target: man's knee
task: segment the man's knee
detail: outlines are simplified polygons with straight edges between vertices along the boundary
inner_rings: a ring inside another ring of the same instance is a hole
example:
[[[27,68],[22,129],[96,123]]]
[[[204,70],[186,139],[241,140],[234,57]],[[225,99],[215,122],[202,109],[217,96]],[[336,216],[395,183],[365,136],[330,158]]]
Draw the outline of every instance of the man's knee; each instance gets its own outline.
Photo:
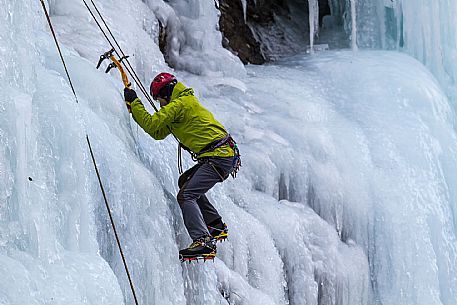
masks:
[[[177,195],[177,200],[181,207],[182,207],[182,205],[189,202],[196,201],[201,195],[188,190],[187,191],[186,185],[180,189]]]
[[[183,193],[184,190],[181,188],[177,195],[177,200],[180,206],[181,206],[185,203],[185,199]]]

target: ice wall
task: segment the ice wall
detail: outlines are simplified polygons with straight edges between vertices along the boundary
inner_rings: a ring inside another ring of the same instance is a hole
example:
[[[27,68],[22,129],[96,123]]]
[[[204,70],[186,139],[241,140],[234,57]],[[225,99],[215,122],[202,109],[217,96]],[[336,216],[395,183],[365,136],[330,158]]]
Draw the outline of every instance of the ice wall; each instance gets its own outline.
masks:
[[[306,59],[298,58],[272,66],[243,68],[231,55],[220,50],[214,28],[206,34],[206,12],[213,21],[216,12],[205,3],[192,1],[172,2],[127,0],[96,1],[144,83],[167,67],[157,45],[159,19],[176,25],[176,60],[187,58],[187,71],[174,71],[180,79],[195,88],[204,105],[211,109],[238,140],[245,162],[239,177],[216,187],[209,195],[229,225],[230,241],[219,246],[218,259],[212,264],[182,265],[175,254],[189,243],[174,195],[177,191],[176,148],[173,140],[155,141],[141,131],[129,117],[122,100],[122,85],[116,70],[108,75],[94,68],[100,54],[109,48],[81,3],[56,0],[48,4],[80,102],[76,105],[38,3],[1,1],[0,16],[5,21],[0,33],[0,85],[3,93],[0,98],[0,267],[4,275],[0,280],[0,304],[133,304],[85,142],[86,132],[90,137],[141,304],[320,304],[455,305],[457,300],[455,223],[456,135],[452,129],[453,113],[435,80],[419,63],[406,56],[384,52],[336,53]],[[202,44],[196,44],[195,28],[200,30]],[[231,78],[234,67],[244,72]]]
[[[271,148],[267,143],[278,143],[279,147],[272,160],[279,172],[285,172],[283,196],[294,201],[306,202],[326,220],[334,224],[342,239],[351,244],[350,240],[363,247],[369,260],[372,292],[370,299],[360,303],[389,304],[456,304],[456,286],[454,274],[456,269],[455,202],[455,134],[452,123],[454,115],[443,92],[429,72],[416,61],[406,56],[385,52],[361,53],[356,56],[350,52],[341,54],[330,54],[313,59],[292,61],[279,68],[260,67],[252,69],[252,88],[262,100],[262,109],[254,108],[249,102],[258,98],[249,99],[247,106],[252,113],[246,116],[259,116],[268,121],[253,132],[245,132],[248,142],[257,141]],[[286,157],[287,147],[292,147],[293,154],[299,162],[285,165],[295,158]],[[278,92],[279,98],[269,98],[272,92]],[[344,263],[348,268],[355,270],[352,264]],[[283,88],[291,88],[285,96]],[[251,125],[243,126],[249,131]],[[273,185],[269,191],[274,193]]]
[[[155,14],[165,27],[167,35],[167,53],[169,56],[168,61],[176,68],[186,70],[198,74],[210,74],[214,76],[229,76],[244,74],[244,69],[239,59],[227,50],[222,47],[222,35],[218,29],[219,25],[219,17],[220,13],[214,1],[184,0],[186,1],[176,0],[168,1],[146,0],[145,2],[151,10],[147,10],[151,14]]]
[[[454,22],[457,12],[457,1],[444,1],[424,0],[418,1],[392,0],[366,0],[357,2],[357,13],[359,17],[357,21],[357,40],[362,48],[379,48],[393,50],[400,50],[416,58],[428,67],[443,85],[448,93],[455,99],[455,86],[457,78],[456,52],[457,48],[457,33]],[[332,0],[328,2],[332,9],[332,14],[343,20],[348,36],[351,32],[351,19],[346,17],[351,15],[350,8],[347,0]]]
[[[189,238],[184,231],[179,209],[174,198],[176,191],[175,143],[170,140],[156,143],[139,130],[130,118],[122,101],[122,86],[117,74],[106,75],[94,67],[99,55],[109,48],[81,3],[60,1],[51,1],[50,10],[80,103],[76,105],[40,7],[39,3],[3,2],[1,16],[6,23],[1,32],[2,59],[1,76],[2,89],[0,130],[1,150],[0,160],[1,178],[1,267],[4,275],[0,281],[0,300],[2,304],[115,304],[132,303],[129,288],[114,241],[85,142],[85,133],[90,137],[141,304],[228,304],[286,304],[293,297],[298,304],[304,304],[305,299],[317,304],[320,280],[313,278],[319,273],[324,280],[334,283],[333,269],[347,261],[359,260],[367,272],[366,260],[357,247],[343,245],[330,225],[321,220],[309,209],[317,233],[326,232],[325,238],[309,242],[306,234],[308,222],[303,220],[292,223],[301,233],[300,247],[308,249],[309,255],[298,257],[299,267],[291,261],[285,266],[282,256],[293,257],[293,253],[285,254],[287,245],[292,243],[292,235],[283,240],[281,251],[275,246],[276,240],[268,226],[278,203],[270,194],[266,209],[266,221],[262,221],[237,204],[230,196],[229,188],[237,189],[236,184],[229,182],[227,188],[216,188],[214,198],[230,225],[231,240],[220,249],[220,259],[213,264],[182,266],[177,257],[178,248],[188,246]],[[166,66],[157,45],[158,22],[150,7],[161,6],[162,12],[173,12],[165,3],[132,1],[106,2],[100,1],[99,7],[125,51],[129,54],[141,78],[148,79]],[[340,282],[366,287],[366,278],[348,280],[343,269]],[[290,278],[305,279],[307,284],[306,292],[290,285]],[[311,254],[320,247],[319,271],[313,269]],[[214,66],[200,66],[205,75],[210,75]],[[233,60],[233,55],[220,55],[219,60]],[[245,192],[259,199],[246,183]],[[332,294],[336,293],[336,282],[327,288]],[[195,64],[204,54],[195,54]],[[121,6],[127,8],[120,14],[117,8]],[[298,219],[302,208],[295,211]],[[224,84],[231,80],[221,78]],[[189,41],[189,48],[196,47]]]
[[[50,66],[57,62],[57,57],[48,33],[44,32],[43,19],[37,17],[40,3],[1,1],[0,15],[3,21],[0,36],[1,45],[0,74],[2,95],[0,102],[0,255],[2,276],[0,282],[0,303],[5,304],[80,304],[85,303],[122,304],[122,294],[117,280],[106,261],[99,256],[94,223],[93,201],[89,193],[89,181],[86,174],[89,169],[84,164],[82,125],[80,121],[75,120],[76,115],[75,104],[65,82]],[[73,122],[69,126],[64,122]]]

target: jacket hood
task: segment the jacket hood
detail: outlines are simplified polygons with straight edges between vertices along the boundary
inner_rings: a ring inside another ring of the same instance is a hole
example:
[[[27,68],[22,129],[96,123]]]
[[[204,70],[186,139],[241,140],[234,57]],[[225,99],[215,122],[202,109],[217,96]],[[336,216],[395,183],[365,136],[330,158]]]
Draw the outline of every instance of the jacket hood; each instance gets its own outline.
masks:
[[[171,101],[179,97],[184,96],[194,95],[194,92],[192,88],[187,88],[183,83],[179,82],[175,85],[171,97]]]

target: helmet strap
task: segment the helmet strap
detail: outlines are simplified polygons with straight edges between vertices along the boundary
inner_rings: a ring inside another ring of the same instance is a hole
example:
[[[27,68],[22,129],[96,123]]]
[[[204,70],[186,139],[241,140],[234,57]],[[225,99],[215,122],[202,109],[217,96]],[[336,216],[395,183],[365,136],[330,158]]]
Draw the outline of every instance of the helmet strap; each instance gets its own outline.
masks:
[[[178,81],[172,81],[161,89],[159,92],[158,97],[160,97],[164,99],[168,102],[170,102],[173,90],[177,82]]]

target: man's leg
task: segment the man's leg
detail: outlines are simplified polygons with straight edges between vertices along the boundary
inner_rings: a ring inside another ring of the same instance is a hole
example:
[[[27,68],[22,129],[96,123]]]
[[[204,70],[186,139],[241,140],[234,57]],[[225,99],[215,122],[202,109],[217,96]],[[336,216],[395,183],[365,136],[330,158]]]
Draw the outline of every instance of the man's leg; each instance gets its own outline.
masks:
[[[204,193],[196,200],[202,214],[205,224],[208,225],[214,223],[221,222],[222,218],[214,207],[208,199],[206,195]],[[189,169],[180,176],[178,181],[178,185],[181,190],[184,185],[188,180],[192,178],[193,175],[202,164],[198,164],[193,167]]]
[[[197,203],[199,206],[206,224],[213,226],[223,225],[222,218],[214,207],[208,199],[206,195],[204,194],[197,199]],[[233,158],[229,157],[227,158],[213,158],[209,159],[209,163],[213,169],[219,177],[219,182],[223,182],[229,175],[233,170]]]
[[[213,166],[207,163],[203,163],[195,166],[184,174],[188,173],[189,175],[180,178],[180,182],[184,182],[177,196],[177,200],[180,205],[183,215],[184,222],[191,238],[194,240],[204,236],[210,236],[202,212],[204,210],[207,217],[221,217],[207,199],[203,202],[202,211],[196,201],[217,183],[221,181],[220,175],[214,170]],[[184,181],[186,177],[188,179]]]
[[[203,194],[197,199],[197,203],[201,211],[203,217],[206,224],[207,225],[213,224],[221,221],[222,218],[218,212],[209,200],[205,194]]]

